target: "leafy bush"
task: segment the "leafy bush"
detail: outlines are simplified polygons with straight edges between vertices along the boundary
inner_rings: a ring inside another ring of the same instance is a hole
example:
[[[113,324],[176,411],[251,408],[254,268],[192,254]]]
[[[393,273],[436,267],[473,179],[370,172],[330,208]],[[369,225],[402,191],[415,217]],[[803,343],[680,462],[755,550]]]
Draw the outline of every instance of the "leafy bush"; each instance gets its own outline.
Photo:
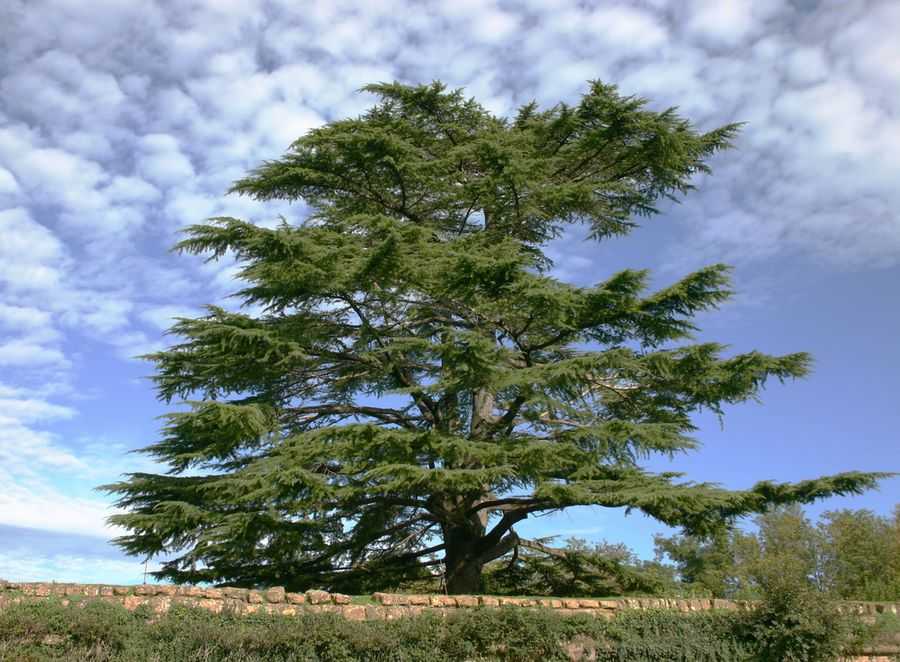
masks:
[[[839,659],[843,650],[860,634],[853,626],[853,621],[839,613],[837,605],[826,595],[788,573],[771,575],[760,582],[764,598],[761,605],[747,618],[745,638],[754,642],[757,648],[757,659],[763,662],[828,662]]]
[[[717,612],[681,613],[669,610],[626,611],[610,622],[588,616],[563,616],[550,610],[513,608],[461,610],[446,617],[430,614],[389,621],[349,621],[335,614],[305,614],[293,617],[259,614],[239,616],[176,605],[163,617],[146,610],[129,612],[119,605],[89,600],[64,607],[53,599],[28,601],[0,610],[0,662],[39,662],[55,660],[180,662],[186,660],[210,662],[343,662],[358,661],[422,662],[501,660],[511,662],[570,660],[566,646],[597,648],[597,662],[727,662],[828,660],[840,643],[833,633],[848,631],[833,611],[821,609],[807,594],[784,593],[771,600],[757,613]]]

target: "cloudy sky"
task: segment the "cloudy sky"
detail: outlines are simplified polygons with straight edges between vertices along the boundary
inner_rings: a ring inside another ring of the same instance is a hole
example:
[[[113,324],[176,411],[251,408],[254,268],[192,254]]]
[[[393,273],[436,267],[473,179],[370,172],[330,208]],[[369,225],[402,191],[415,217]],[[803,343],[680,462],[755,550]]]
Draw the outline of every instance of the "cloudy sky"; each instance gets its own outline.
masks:
[[[648,97],[655,109],[676,105],[703,130],[731,121],[748,122],[734,150],[715,159],[713,176],[697,180],[698,190],[627,237],[598,245],[575,233],[552,246],[559,278],[591,284],[624,267],[652,267],[660,286],[712,260],[734,263],[738,294],[733,302],[702,319],[704,338],[730,343],[735,350],[812,351],[817,364],[810,379],[767,388],[762,403],[732,408],[723,421],[700,417],[702,450],[661,466],[737,488],[761,479],[792,480],[845,470],[900,470],[900,300],[900,39],[900,4],[893,0],[711,0],[366,2],[79,0],[5,0],[0,7],[0,485],[0,578],[139,582],[143,565],[109,546],[108,501],[92,487],[150,465],[127,450],[153,443],[163,411],[147,379],[152,367],[131,357],[161,347],[173,315],[189,315],[235,290],[232,265],[169,254],[180,227],[223,213],[270,224],[280,212],[298,218],[304,208],[257,204],[223,194],[232,181],[262,160],[279,156],[291,141],[313,126],[360,112],[373,101],[358,88],[374,81],[428,82],[436,78],[462,88],[498,114],[511,114],[520,103],[576,101],[589,78],[618,84],[622,92]],[[644,555],[652,554],[652,532],[663,530],[641,516],[583,510],[527,523],[523,532],[626,541]],[[810,509],[869,508],[885,515],[900,499],[900,479],[858,498],[829,500]]]

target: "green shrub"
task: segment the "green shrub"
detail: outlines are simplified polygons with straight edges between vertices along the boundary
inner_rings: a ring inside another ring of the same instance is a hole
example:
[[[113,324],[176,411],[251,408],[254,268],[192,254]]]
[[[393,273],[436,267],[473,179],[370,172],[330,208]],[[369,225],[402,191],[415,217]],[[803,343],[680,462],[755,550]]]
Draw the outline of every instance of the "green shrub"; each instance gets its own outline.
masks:
[[[757,649],[757,659],[763,662],[829,662],[839,659],[843,650],[857,638],[859,628],[854,628],[852,619],[840,614],[836,603],[826,595],[788,573],[780,575],[774,574],[765,578],[761,585],[763,592],[763,602],[747,617],[745,638],[754,642]]]
[[[460,610],[446,617],[430,614],[387,621],[349,621],[336,614],[303,614],[295,616],[212,614],[205,610],[176,605],[160,618],[148,610],[129,611],[118,605],[89,600],[64,607],[55,600],[32,600],[0,610],[0,662],[68,660],[139,662],[351,662],[446,662],[462,660],[515,662],[569,660],[564,644],[581,642],[588,648],[598,647],[597,662],[749,662],[759,660],[785,662],[824,661],[835,654],[849,631],[842,619],[804,593],[775,593],[757,613],[719,612],[681,613],[669,610],[637,610],[624,612],[611,622],[587,616],[564,616],[550,610],[513,608]]]

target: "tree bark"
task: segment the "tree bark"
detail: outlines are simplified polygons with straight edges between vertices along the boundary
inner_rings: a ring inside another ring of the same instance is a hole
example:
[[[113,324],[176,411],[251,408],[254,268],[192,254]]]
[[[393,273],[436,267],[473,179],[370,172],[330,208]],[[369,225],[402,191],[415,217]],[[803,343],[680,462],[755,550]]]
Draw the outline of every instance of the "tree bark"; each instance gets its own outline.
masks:
[[[446,589],[449,594],[476,594],[482,591],[482,572],[484,563],[479,557],[477,544],[481,537],[477,531],[461,527],[444,527],[443,537],[445,545],[445,577]]]
[[[465,594],[463,595],[481,594],[483,589],[482,578],[483,564],[478,563],[469,559],[461,559],[454,565],[447,564],[446,587],[447,593],[453,595]]]

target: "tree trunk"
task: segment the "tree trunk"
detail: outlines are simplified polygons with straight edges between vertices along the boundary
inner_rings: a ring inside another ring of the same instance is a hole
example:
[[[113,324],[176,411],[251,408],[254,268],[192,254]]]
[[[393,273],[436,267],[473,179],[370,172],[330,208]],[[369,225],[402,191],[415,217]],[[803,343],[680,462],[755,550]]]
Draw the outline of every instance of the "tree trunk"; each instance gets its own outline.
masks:
[[[483,564],[466,559],[461,559],[458,563],[451,567],[449,563],[447,564],[446,587],[447,593],[452,595],[463,594],[480,594],[483,588],[482,579]]]
[[[480,537],[477,532],[466,528],[448,527],[444,529],[445,555],[445,575],[446,589],[449,594],[476,594],[482,591],[482,571],[484,563],[479,557],[477,546]]]

